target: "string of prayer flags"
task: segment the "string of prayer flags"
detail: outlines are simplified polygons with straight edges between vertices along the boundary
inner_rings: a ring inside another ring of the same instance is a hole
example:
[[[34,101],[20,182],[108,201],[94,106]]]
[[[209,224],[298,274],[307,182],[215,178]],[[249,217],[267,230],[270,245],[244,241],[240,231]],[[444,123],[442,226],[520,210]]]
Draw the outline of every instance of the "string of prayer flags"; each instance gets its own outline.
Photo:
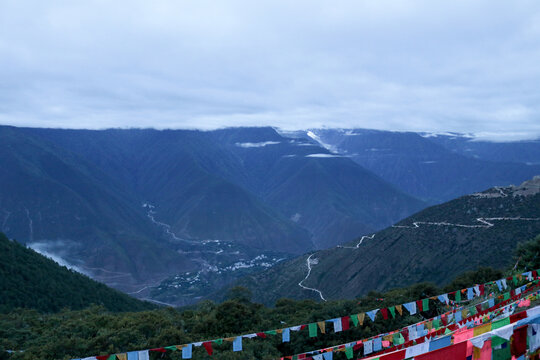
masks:
[[[92,357],[87,359],[108,360],[149,360],[149,352],[165,353],[169,351],[181,351],[183,359],[191,359],[194,346],[203,347],[210,356],[214,353],[213,344],[221,345],[224,340],[232,343],[233,351],[243,351],[242,338],[265,338],[276,335],[281,334],[283,342],[290,342],[290,331],[300,331],[308,328],[310,337],[316,337],[319,329],[322,335],[326,333],[326,322],[332,322],[335,333],[351,329],[350,321],[355,327],[364,325],[366,314],[374,323],[380,310],[382,319],[395,318],[397,314],[403,315],[403,306],[412,315],[430,310],[429,300],[438,300],[445,305],[452,305],[452,309],[446,313],[413,327],[408,327],[401,330],[396,334],[387,335],[371,338],[370,345],[380,351],[379,346],[386,348],[384,344],[390,344],[399,345],[420,339],[427,335],[431,338],[449,332],[448,324],[458,323],[462,326],[474,326],[487,321],[495,315],[487,311],[496,307],[497,302],[507,303],[522,298],[514,307],[530,305],[530,300],[538,298],[538,292],[523,298],[524,294],[526,294],[539,285],[538,272],[535,270],[479,285],[474,286],[454,292],[431,297],[361,313],[312,323],[294,326],[282,329],[271,330],[229,338],[200,342],[184,345],[178,345],[125,353]],[[457,303],[461,302],[464,293],[469,301],[486,293],[486,286],[490,286],[487,293],[492,292],[495,285],[500,292],[507,290],[504,294],[497,295],[489,294],[489,299],[468,308],[456,309]],[[344,346],[339,350],[347,352],[349,348],[353,349],[353,345]],[[360,341],[354,345],[354,349],[366,346]],[[519,287],[519,282],[525,279],[530,282]],[[508,289],[507,280],[512,282],[514,289]],[[332,353],[331,349],[325,353],[331,354],[323,357],[326,360]],[[450,301],[449,295],[453,296],[455,303]],[[518,317],[511,315],[515,321]],[[304,359],[305,357],[297,357],[297,359]]]
[[[403,346],[407,347],[413,345],[415,340],[421,343],[425,341],[432,340],[442,335],[449,335],[454,331],[458,329],[457,325],[450,325],[435,331],[436,319],[440,320],[444,316],[440,316],[433,319],[412,325],[399,331],[402,334],[396,336],[396,330],[389,335],[379,335],[373,338],[367,339],[363,341],[357,341],[357,345],[353,347],[356,350],[368,343],[368,352],[369,350],[369,341],[372,340],[372,351],[377,351],[373,348],[375,347],[376,338],[383,339],[382,346],[389,351],[390,342],[388,340],[392,341],[394,348],[397,346]],[[513,303],[509,305],[507,301],[503,302],[489,310],[494,312],[487,313],[488,308],[482,317],[477,319],[473,322],[473,318],[468,318],[460,325],[465,327],[469,326],[480,325],[486,323],[496,315],[506,312],[508,308],[515,309],[520,298],[516,296]],[[330,349],[318,350],[319,351],[344,351],[345,346],[351,345],[341,345]],[[433,329],[428,338],[424,337],[427,335],[427,330],[423,330],[424,324]],[[414,328],[418,328],[418,335],[424,336],[415,339]],[[536,297],[539,292],[538,289],[534,294],[528,295],[527,298],[531,298]],[[520,318],[512,316],[512,322],[517,322]],[[303,354],[297,359],[306,358],[306,354]],[[450,317],[452,313],[449,312],[443,315]],[[504,309],[495,310],[503,305]],[[540,306],[537,311],[540,318]],[[311,355],[317,351],[307,353]],[[403,341],[406,343],[397,345]],[[385,354],[381,359],[386,358]],[[487,299],[484,303],[488,303]],[[394,335],[396,339],[394,343]],[[532,288],[527,291],[532,291]],[[531,317],[534,314],[530,313]]]

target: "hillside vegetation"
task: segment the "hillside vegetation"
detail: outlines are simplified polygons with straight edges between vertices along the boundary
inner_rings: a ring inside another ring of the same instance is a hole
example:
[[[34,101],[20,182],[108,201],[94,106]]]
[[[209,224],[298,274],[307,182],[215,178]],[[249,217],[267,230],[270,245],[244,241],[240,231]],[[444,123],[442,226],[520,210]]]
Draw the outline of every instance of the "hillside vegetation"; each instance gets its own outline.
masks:
[[[135,311],[151,309],[156,307],[148,303],[140,301],[95,281],[82,274],[58,265],[57,263],[14,241],[9,240],[4,234],[0,233],[0,312],[6,313],[16,308],[31,308],[43,312],[56,312],[64,308],[73,309],[82,309],[94,304],[101,305],[104,310],[113,311]]]
[[[272,308],[251,302],[249,290],[242,288],[236,288],[228,294],[228,300],[220,304],[204,301],[195,307],[176,310],[171,308],[166,308],[149,311],[124,313],[112,313],[100,306],[78,311],[64,311],[44,316],[33,310],[21,310],[0,316],[0,349],[23,350],[9,356],[4,353],[4,359],[16,360],[37,359],[64,359],[153,348],[219,338],[289,326],[332,318],[437,295],[444,292],[501,278],[502,272],[487,268],[465,274],[444,289],[428,283],[424,283],[383,293],[373,292],[362,298],[321,303],[308,300],[299,301],[281,298]],[[310,339],[305,331],[292,334],[290,343],[281,343],[281,336],[270,336],[265,339],[252,339],[244,341],[243,352],[233,353],[230,344],[214,345],[215,353],[211,358],[220,360],[245,359],[272,359],[287,355],[356,340],[411,324],[422,319],[419,315],[408,315],[385,321],[379,321],[338,333],[333,332]],[[181,352],[168,352],[164,354],[151,353],[152,359],[181,359]],[[443,308],[434,302],[430,310],[420,313],[424,318],[436,316]],[[193,359],[210,359],[202,347],[194,350]],[[345,359],[344,355],[336,355],[336,359]]]

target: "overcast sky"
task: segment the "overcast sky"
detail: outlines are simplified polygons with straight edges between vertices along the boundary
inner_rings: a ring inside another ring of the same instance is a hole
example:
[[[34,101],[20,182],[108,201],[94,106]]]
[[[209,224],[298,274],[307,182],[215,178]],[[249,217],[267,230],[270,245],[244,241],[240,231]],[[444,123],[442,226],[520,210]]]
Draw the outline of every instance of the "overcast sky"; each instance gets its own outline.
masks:
[[[472,132],[484,137],[500,139],[520,139],[540,136],[540,1],[456,0],[449,1],[351,0],[238,0],[210,1],[204,0],[56,1],[0,0],[0,124],[78,128],[139,127],[208,129],[227,126],[268,125],[289,129],[324,127],[356,127],[395,130]]]

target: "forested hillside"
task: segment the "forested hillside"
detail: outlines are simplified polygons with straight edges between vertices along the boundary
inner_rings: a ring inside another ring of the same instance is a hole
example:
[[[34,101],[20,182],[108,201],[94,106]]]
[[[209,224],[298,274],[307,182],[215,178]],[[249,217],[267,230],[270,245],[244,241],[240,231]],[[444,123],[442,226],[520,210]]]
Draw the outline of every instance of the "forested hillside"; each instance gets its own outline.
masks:
[[[28,308],[35,309],[41,312],[56,312],[62,309],[83,309],[93,304],[100,305],[108,311],[137,311],[155,308],[152,304],[138,300],[95,281],[82,274],[58,265],[57,263],[14,241],[9,240],[4,234],[0,233],[0,312],[5,313],[12,311],[16,308]]]

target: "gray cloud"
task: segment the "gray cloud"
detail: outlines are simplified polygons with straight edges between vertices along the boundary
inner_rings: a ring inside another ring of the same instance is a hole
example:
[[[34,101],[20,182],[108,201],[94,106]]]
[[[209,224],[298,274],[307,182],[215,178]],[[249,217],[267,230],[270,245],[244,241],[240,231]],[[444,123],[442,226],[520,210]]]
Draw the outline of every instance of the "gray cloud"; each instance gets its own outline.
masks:
[[[485,138],[508,139],[532,138],[540,135],[540,4],[534,0],[514,2],[488,0],[447,2],[387,0],[311,1],[261,1],[233,0],[218,3],[211,1],[93,1],[85,2],[57,1],[3,1],[0,6],[0,124],[85,128],[124,127],[189,128],[208,129],[227,126],[270,125],[290,129],[321,127],[360,127],[393,130],[474,132]]]

